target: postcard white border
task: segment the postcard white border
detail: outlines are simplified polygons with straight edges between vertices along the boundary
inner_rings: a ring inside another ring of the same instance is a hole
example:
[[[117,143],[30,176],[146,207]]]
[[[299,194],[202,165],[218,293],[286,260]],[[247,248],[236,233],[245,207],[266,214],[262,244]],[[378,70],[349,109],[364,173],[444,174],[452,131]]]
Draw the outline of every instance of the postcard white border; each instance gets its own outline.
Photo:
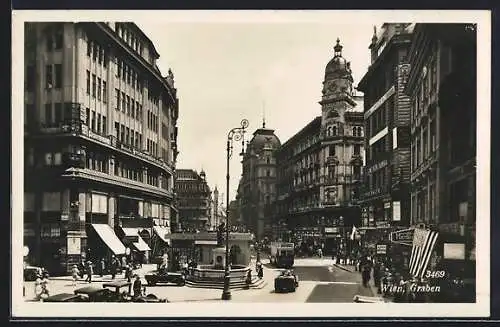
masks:
[[[81,318],[124,317],[134,318],[145,317],[171,318],[176,317],[261,317],[274,318],[297,317],[320,317],[324,318],[347,317],[487,317],[490,313],[490,149],[491,67],[491,15],[489,11],[456,10],[406,11],[395,10],[385,11],[362,10],[352,11],[167,11],[76,11],[64,10],[18,11],[14,10],[12,16],[12,61],[13,65],[12,96],[12,218],[12,285],[22,285],[23,209],[23,142],[19,142],[23,137],[23,22],[28,21],[126,21],[139,16],[147,17],[148,22],[155,21],[164,23],[183,22],[253,23],[268,22],[279,23],[322,22],[348,24],[368,18],[389,22],[448,22],[477,23],[478,74],[477,103],[477,165],[477,244],[476,248],[477,280],[477,304],[374,304],[361,306],[354,303],[323,304],[315,303],[253,303],[250,308],[245,303],[175,303],[143,306],[135,304],[68,304],[64,305],[23,302],[22,287],[12,288],[12,317],[77,317]]]

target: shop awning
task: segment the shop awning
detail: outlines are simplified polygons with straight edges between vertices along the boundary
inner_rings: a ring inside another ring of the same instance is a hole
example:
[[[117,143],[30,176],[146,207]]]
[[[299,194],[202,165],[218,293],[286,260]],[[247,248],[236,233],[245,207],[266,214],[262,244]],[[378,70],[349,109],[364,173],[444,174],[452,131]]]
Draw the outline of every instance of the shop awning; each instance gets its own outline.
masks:
[[[109,225],[105,224],[92,224],[92,226],[96,232],[102,240],[115,255],[121,255],[125,254],[125,247],[118,237],[116,235],[113,230]]]
[[[122,228],[126,237],[129,236],[137,237],[137,242],[132,243],[133,245],[137,250],[142,252],[151,250],[147,243],[141,237],[138,232],[138,229],[132,228]]]
[[[195,240],[195,245],[217,245],[217,241],[215,240]]]
[[[154,231],[162,241],[168,244],[170,244],[170,240],[166,238],[166,235],[170,233],[169,232],[167,228],[160,226],[153,226]]]

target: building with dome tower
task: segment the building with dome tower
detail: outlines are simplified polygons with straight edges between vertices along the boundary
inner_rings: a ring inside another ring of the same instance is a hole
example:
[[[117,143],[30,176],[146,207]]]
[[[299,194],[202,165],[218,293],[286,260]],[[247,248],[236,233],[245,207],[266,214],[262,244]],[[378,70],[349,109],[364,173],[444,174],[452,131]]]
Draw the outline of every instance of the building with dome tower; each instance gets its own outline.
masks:
[[[323,244],[326,252],[337,252],[350,247],[348,235],[351,231],[353,225],[358,225],[361,213],[357,203],[363,163],[363,114],[362,97],[355,94],[350,63],[342,55],[342,46],[337,38],[333,57],[326,66],[321,101],[321,114],[314,119],[282,145],[277,153],[277,196],[275,218],[276,238],[295,242],[306,247]]]
[[[238,189],[238,197],[240,208],[241,221],[255,236],[257,240],[263,240],[265,236],[270,236],[271,232],[272,218],[274,214],[273,205],[276,199],[276,151],[281,147],[281,142],[272,129],[267,128],[264,120],[261,128],[257,129],[253,134],[253,138],[248,142],[247,147],[242,160],[242,174],[240,183]]]

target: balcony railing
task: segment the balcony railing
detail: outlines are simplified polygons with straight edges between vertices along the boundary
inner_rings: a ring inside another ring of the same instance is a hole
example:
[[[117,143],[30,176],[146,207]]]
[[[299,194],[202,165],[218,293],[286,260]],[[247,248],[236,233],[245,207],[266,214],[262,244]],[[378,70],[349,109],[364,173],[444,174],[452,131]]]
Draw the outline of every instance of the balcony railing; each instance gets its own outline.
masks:
[[[111,135],[105,136],[92,131],[84,124],[80,124],[80,126],[76,126],[75,124],[60,124],[62,125],[47,127],[40,127],[39,132],[42,134],[74,134],[86,137],[101,144],[106,145],[136,156],[144,160],[152,163],[160,167],[165,169],[171,173],[173,172],[173,167],[167,163],[161,158],[156,157],[143,150],[143,151],[138,150],[118,140],[115,136]]]

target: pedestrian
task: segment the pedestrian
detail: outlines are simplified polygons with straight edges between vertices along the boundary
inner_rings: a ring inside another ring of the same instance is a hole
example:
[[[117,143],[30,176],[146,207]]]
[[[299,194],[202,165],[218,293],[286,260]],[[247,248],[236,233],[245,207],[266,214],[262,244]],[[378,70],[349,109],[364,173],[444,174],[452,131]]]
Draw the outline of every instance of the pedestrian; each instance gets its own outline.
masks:
[[[135,280],[133,284],[133,292],[134,292],[133,296],[136,298],[142,295],[142,283],[140,278],[139,275],[135,274],[135,276],[134,274]]]
[[[122,268],[125,268],[127,265],[127,260],[126,256],[122,256],[121,260],[121,264]]]
[[[75,286],[80,274],[80,272],[77,266],[78,265],[73,265],[72,268],[72,281],[73,281],[72,285]]]
[[[106,268],[106,264],[104,258],[102,258],[100,262],[100,277],[103,277],[103,275],[105,272]]]
[[[86,282],[91,283],[92,281],[93,269],[93,265],[91,261],[87,261],[87,269],[86,274],[87,272],[87,277]]]
[[[381,269],[380,265],[378,261],[376,261],[373,266],[373,275],[374,283],[377,289],[377,294],[381,294],[381,289],[380,285],[381,279]]]
[[[115,256],[113,254],[111,261],[111,265],[110,270],[111,268],[111,274],[113,280],[115,278],[118,267],[118,262]]]
[[[39,300],[42,293],[42,276],[41,272],[37,272],[37,276],[34,285],[34,291],[35,299],[38,300]]]
[[[78,269],[79,269],[80,278],[83,278],[86,270],[85,268],[86,268],[85,262],[83,257],[82,257],[80,262],[79,265]]]

